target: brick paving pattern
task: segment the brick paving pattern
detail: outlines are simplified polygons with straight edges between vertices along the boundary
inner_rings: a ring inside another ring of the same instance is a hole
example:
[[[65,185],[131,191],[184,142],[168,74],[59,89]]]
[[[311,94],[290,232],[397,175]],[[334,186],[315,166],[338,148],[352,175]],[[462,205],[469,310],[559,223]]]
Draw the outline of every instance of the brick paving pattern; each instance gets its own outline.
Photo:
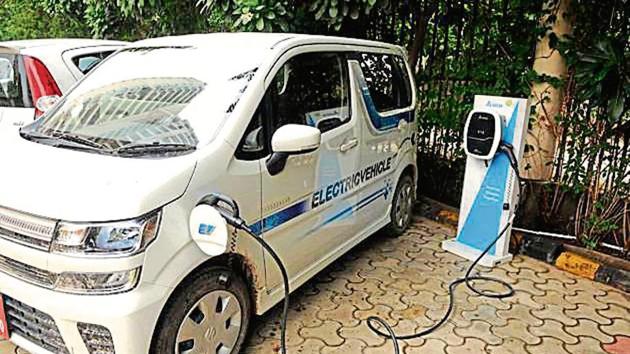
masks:
[[[368,354],[393,354],[393,343],[371,333],[364,322],[369,315],[379,315],[387,319],[397,333],[408,333],[430,325],[442,315],[448,304],[447,290],[449,282],[465,273],[468,261],[441,250],[440,242],[455,235],[451,228],[424,218],[417,218],[412,228],[402,237],[393,239],[380,235],[374,235],[322,272],[292,295],[288,329],[288,352],[302,354],[357,353]],[[516,292],[513,297],[498,300],[478,297],[464,286],[457,287],[455,309],[451,318],[442,328],[423,338],[400,343],[403,353],[524,353],[528,354],[599,353],[630,354],[630,296],[622,291],[569,274],[544,263],[517,255],[513,261],[491,269],[479,267],[479,272],[505,280],[513,285]],[[255,321],[245,354],[274,353],[278,351],[280,305]],[[14,353],[6,343],[0,345],[0,354]]]

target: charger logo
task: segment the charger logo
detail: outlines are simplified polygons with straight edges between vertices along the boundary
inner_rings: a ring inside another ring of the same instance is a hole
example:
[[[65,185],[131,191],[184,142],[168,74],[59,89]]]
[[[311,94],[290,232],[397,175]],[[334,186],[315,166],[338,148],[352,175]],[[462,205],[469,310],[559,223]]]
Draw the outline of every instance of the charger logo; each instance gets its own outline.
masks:
[[[206,224],[199,224],[198,233],[202,235],[207,235],[211,234],[214,230],[216,228],[212,225]]]
[[[391,169],[392,156],[389,157],[352,174],[315,192],[312,197],[312,203],[311,208],[313,209],[326,203],[339,196],[344,194],[362,184],[365,183]]]
[[[503,104],[499,102],[489,101],[486,104],[487,107],[498,108],[502,108],[503,106]]]

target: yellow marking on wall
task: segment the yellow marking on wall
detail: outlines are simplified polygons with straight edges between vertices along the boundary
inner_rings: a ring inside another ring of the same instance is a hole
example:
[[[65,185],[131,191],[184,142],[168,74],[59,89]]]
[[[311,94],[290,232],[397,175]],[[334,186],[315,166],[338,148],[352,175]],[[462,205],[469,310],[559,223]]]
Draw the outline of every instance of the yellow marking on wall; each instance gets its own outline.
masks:
[[[459,214],[455,212],[444,209],[438,212],[438,216],[439,218],[447,220],[454,223],[457,223],[459,219]]]
[[[589,259],[573,253],[569,252],[564,252],[556,259],[556,266],[561,269],[562,269],[571,273],[577,275],[593,280],[600,266],[601,265]]]

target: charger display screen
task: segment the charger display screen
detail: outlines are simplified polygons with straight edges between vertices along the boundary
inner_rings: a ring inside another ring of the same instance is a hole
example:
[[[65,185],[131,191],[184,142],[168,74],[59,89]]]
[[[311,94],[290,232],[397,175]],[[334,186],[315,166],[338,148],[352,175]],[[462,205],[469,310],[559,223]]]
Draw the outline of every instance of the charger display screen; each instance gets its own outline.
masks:
[[[485,112],[474,112],[470,118],[470,121],[468,125],[467,136],[467,141],[466,150],[480,156],[488,156],[491,152],[495,136],[495,119],[493,115]]]

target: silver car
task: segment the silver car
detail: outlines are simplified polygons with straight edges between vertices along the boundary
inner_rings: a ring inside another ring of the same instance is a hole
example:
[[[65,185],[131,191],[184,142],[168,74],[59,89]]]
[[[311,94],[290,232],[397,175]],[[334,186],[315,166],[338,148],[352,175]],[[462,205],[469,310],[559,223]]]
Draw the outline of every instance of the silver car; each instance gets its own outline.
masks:
[[[38,117],[51,106],[81,78],[105,58],[127,43],[118,41],[83,39],[39,39],[31,40],[0,42],[0,134],[9,126],[20,126]]]

